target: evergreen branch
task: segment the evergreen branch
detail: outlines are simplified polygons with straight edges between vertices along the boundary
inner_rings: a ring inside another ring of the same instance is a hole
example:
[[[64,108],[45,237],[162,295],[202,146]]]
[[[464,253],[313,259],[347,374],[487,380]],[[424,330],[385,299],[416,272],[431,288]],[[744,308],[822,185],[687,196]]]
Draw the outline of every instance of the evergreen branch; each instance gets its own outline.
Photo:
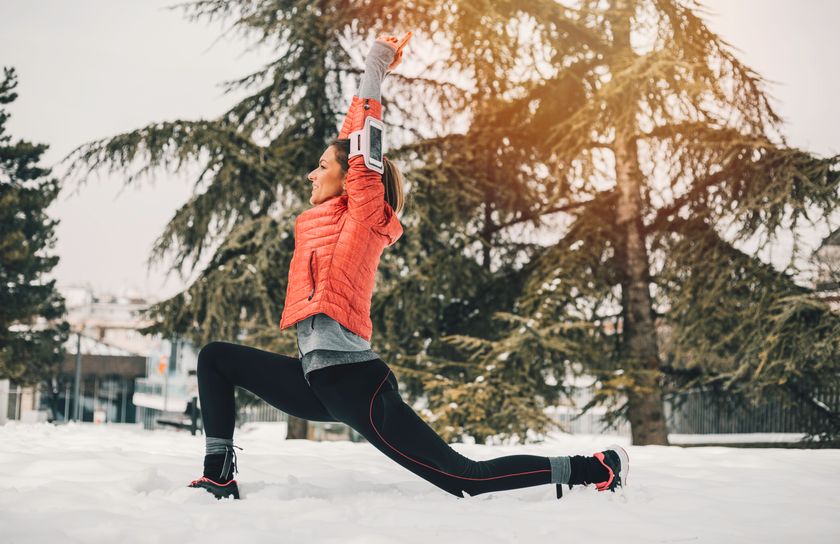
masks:
[[[129,173],[124,181],[123,190],[156,167],[180,170],[187,161],[208,160],[195,183],[196,191],[210,174],[214,176],[204,192],[192,198],[178,210],[154,245],[149,264],[162,259],[167,251],[177,248],[175,270],[191,258],[194,269],[203,251],[236,222],[264,214],[276,198],[277,175],[294,176],[289,163],[273,160],[273,156],[239,132],[219,122],[176,122],[152,124],[142,129],[82,145],[70,152],[62,161],[72,161],[68,170],[68,177],[86,169],[75,190],[80,190],[92,172],[108,167],[110,172],[125,170],[137,160],[145,159],[146,164],[134,173]]]

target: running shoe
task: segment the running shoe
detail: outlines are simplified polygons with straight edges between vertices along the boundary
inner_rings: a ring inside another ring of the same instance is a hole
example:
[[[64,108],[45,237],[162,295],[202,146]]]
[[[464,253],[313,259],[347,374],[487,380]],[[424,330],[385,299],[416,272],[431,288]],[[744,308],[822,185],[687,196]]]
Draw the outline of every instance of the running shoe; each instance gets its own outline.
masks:
[[[192,481],[187,487],[200,488],[204,488],[218,499],[226,498],[231,496],[235,499],[240,499],[238,487],[236,480],[232,479],[226,483],[220,483],[210,479],[203,475],[201,478]]]
[[[200,488],[204,488],[218,499],[231,496],[235,499],[240,499],[238,485],[233,475],[238,472],[235,449],[233,448],[244,449],[235,445],[232,447],[227,447],[222,462],[222,467],[218,477],[221,481],[217,481],[208,477],[207,474],[216,474],[217,465],[220,455],[213,454],[205,456],[205,462],[204,475],[200,478],[191,482],[187,487]]]
[[[614,493],[617,487],[625,487],[627,484],[627,480],[629,472],[629,457],[626,451],[621,446],[613,444],[603,451],[592,454],[609,470],[609,478],[605,481],[596,484],[596,488],[599,492],[609,490]]]

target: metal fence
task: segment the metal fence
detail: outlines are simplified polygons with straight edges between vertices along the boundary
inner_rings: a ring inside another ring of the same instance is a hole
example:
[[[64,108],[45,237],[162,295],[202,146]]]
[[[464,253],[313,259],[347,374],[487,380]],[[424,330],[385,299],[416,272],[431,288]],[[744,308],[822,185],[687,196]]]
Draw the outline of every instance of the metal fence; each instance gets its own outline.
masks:
[[[630,437],[631,433],[629,422],[622,422],[615,428],[608,429],[602,418],[604,408],[595,408],[580,416],[579,409],[572,407],[553,407],[551,415],[561,428],[573,434],[600,434],[607,433]],[[237,418],[236,422],[237,428],[249,422],[288,422],[288,415],[264,402],[260,402],[253,405],[241,407],[237,410]],[[361,441],[365,439],[353,429],[347,428],[341,423],[308,422],[313,429],[311,434],[318,439],[328,439],[328,435],[333,434],[347,435],[351,441]]]
[[[801,433],[816,426],[820,415],[799,405],[787,405],[779,399],[770,399],[757,406],[746,406],[733,403],[714,402],[708,393],[698,390],[665,396],[664,409],[668,433],[687,434],[774,433]],[[606,433],[630,436],[631,430],[628,422],[623,422],[616,428],[607,428],[602,418],[603,408],[595,407],[582,416],[578,407],[586,403],[591,396],[591,388],[582,388],[574,393],[574,406],[554,406],[547,410],[564,431],[574,434],[599,434]],[[288,421],[288,415],[261,400],[256,404],[238,407],[236,422],[237,427],[250,422],[279,422]],[[813,392],[813,398],[835,413],[840,412],[840,388],[821,388]],[[19,385],[11,385],[8,390],[6,417],[10,420],[21,419],[21,401],[24,391]],[[155,420],[162,417],[180,417],[184,414],[164,412],[149,408],[137,407],[137,421],[142,421],[145,429],[159,428]],[[94,409],[92,399],[85,395],[82,400],[90,411]],[[119,421],[119,417],[108,417],[106,421]],[[69,393],[63,400],[69,400]]]
[[[308,438],[315,440],[349,440],[353,442],[366,441],[363,437],[355,430],[343,423],[337,422],[325,422],[309,421],[309,427]],[[288,422],[289,418],[287,414],[260,400],[258,404],[240,407],[237,411],[236,427],[252,422]]]
[[[820,415],[798,404],[787,405],[779,399],[770,399],[756,406],[747,406],[731,402],[714,402],[710,396],[702,391],[697,390],[666,397],[664,405],[666,420],[669,432],[684,434],[769,433],[800,433],[818,426]],[[840,412],[840,388],[820,388],[812,393],[813,398],[835,413]]]
[[[236,417],[236,426],[240,427],[246,423],[253,422],[280,422],[289,420],[287,414],[262,401],[252,405],[238,407]],[[159,429],[165,427],[158,422],[159,419],[180,420],[187,421],[189,417],[185,414],[180,412],[166,412],[151,408],[137,406],[137,420],[143,423],[143,428],[147,430]]]
[[[565,406],[557,406],[547,410],[562,431],[572,434],[607,434],[631,437],[631,428],[629,422],[624,421],[609,429],[603,418],[604,409],[596,407],[589,410],[585,414],[580,414],[580,409],[575,407]]]
[[[6,415],[7,419],[12,420],[20,420],[22,388],[20,385],[12,385],[8,390],[8,401]]]
[[[250,422],[277,422],[288,421],[287,414],[277,409],[262,400],[260,403],[253,405],[240,407],[237,411],[236,423],[237,427]]]

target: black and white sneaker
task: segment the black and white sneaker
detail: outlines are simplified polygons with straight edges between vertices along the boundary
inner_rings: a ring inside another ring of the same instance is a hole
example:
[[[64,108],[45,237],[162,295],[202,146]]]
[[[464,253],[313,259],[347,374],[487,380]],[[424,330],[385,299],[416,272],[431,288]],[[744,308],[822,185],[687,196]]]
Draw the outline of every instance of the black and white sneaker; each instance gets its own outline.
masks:
[[[204,488],[218,499],[226,498],[231,496],[235,499],[240,499],[238,487],[236,480],[232,479],[226,483],[221,483],[210,479],[205,476],[203,476],[197,480],[193,480],[187,487],[200,488]]]
[[[243,449],[237,445],[232,447],[227,447],[223,459],[221,454],[211,454],[205,456],[204,467],[204,475],[200,478],[191,482],[187,487],[200,488],[204,488],[218,499],[229,497],[236,499],[240,499],[237,481],[233,477],[238,471],[236,460],[236,456],[234,448]],[[221,470],[219,470],[219,464],[221,464]],[[212,478],[207,475],[213,475]]]
[[[599,492],[609,490],[614,493],[617,487],[625,487],[627,484],[627,479],[629,472],[629,457],[626,451],[620,445],[611,445],[606,450],[592,454],[609,470],[609,475],[608,479],[600,483],[596,483],[596,487]]]

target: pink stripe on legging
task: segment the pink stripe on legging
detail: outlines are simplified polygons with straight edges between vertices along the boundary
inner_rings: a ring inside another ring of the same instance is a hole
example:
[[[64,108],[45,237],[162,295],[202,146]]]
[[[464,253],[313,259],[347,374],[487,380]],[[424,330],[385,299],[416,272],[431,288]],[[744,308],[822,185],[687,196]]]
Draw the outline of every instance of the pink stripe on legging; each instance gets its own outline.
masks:
[[[388,372],[371,398],[369,415],[371,425],[379,437],[384,442],[392,449],[404,457],[427,468],[431,469],[440,473],[454,478],[458,478],[468,480],[488,480],[530,474],[545,472],[550,472],[550,469],[545,469],[511,474],[484,478],[473,478],[456,475],[443,471],[412,458],[400,451],[389,443],[379,432],[374,425],[372,417],[372,405],[376,395],[379,391],[391,372],[390,368]]]

